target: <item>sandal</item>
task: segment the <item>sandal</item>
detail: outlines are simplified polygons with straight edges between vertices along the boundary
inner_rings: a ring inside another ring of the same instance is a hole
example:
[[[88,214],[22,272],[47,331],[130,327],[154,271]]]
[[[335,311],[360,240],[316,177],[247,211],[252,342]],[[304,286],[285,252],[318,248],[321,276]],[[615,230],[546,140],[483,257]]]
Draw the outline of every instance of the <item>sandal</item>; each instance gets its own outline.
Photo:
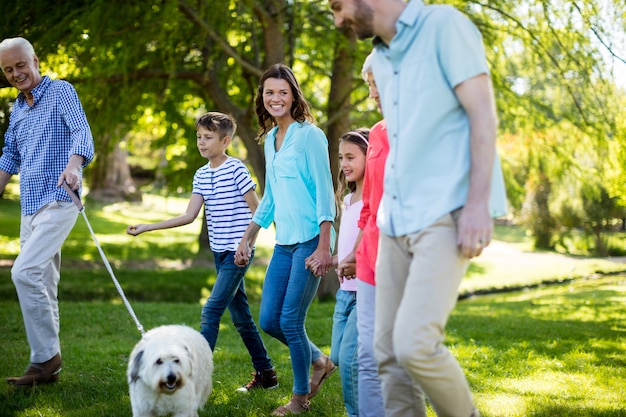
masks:
[[[323,382],[335,372],[337,368],[336,366],[328,356],[323,355],[319,359],[325,358],[324,365],[319,365],[313,364],[313,372],[310,381],[310,393],[308,399],[313,398],[318,392]]]
[[[272,412],[271,416],[280,416],[278,417],[294,415],[309,411],[310,409],[310,405],[309,401],[302,402],[294,398],[293,398],[285,405],[279,407]]]

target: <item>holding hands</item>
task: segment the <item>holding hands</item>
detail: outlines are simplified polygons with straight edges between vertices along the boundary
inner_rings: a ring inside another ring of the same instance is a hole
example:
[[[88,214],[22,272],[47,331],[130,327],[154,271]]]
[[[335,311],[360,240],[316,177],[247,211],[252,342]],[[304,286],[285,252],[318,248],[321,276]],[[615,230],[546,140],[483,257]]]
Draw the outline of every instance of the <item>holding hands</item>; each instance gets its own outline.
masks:
[[[325,268],[321,260],[314,257],[314,254],[306,260],[305,263],[306,268],[312,271],[315,276],[321,276],[326,274],[332,266],[336,266],[335,271],[337,274],[340,281],[347,279],[352,279],[356,278],[356,263],[354,259],[354,255],[352,254],[348,256],[339,263],[337,263],[337,256],[332,256],[329,266]]]
[[[329,250],[318,247],[309,257],[305,259],[305,265],[306,269],[310,270],[316,277],[320,277],[324,275],[329,271],[332,266],[332,258]]]
[[[242,240],[239,245],[235,253],[234,263],[239,266],[245,266],[249,263],[251,255],[251,250],[246,240]]]
[[[338,276],[340,280],[347,279],[352,279],[356,278],[356,261],[355,252],[353,249],[344,259],[339,262],[338,267],[336,271]]]

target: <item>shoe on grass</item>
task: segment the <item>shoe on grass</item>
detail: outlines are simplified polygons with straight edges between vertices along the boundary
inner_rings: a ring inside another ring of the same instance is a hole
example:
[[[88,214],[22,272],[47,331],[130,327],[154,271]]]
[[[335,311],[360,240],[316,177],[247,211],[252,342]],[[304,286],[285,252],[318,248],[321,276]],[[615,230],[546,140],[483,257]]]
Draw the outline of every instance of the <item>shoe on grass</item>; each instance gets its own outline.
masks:
[[[240,392],[247,392],[251,390],[258,389],[273,389],[279,386],[276,373],[274,368],[262,371],[258,371],[252,374],[254,377],[249,383],[242,387],[237,390]]]
[[[13,377],[5,379],[7,383],[21,387],[31,387],[36,385],[53,383],[58,381],[60,372],[62,368],[62,362],[60,354],[57,354],[49,360],[43,363],[31,363],[25,373],[20,377]]]

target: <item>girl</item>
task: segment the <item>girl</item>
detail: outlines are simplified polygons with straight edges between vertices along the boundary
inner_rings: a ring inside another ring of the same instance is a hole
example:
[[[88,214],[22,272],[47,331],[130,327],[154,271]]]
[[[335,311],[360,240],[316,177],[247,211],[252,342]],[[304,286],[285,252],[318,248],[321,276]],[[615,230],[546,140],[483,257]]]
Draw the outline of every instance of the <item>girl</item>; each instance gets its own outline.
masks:
[[[331,252],[332,226],[335,216],[335,208],[327,139],[322,131],[316,126],[308,104],[291,69],[283,64],[276,64],[269,68],[261,77],[255,102],[260,128],[259,140],[265,139],[264,148],[266,164],[266,190],[237,250],[234,262],[240,265],[248,264],[260,227],[268,228],[274,221],[277,242],[265,276],[260,311],[260,324],[263,330],[289,347],[294,377],[294,383],[291,400],[285,405],[277,408],[271,415],[282,416],[301,413],[309,409],[309,400],[317,393],[321,385],[336,369],[334,363],[309,340],[305,328],[305,320],[308,309],[316,294],[321,278],[331,267]],[[309,380],[311,363],[314,370]]]
[[[339,365],[343,394],[344,404],[350,417],[355,417],[359,415],[358,404],[358,357],[357,342],[358,338],[356,305],[357,293],[356,263],[345,258],[354,258],[353,249],[359,233],[358,222],[363,203],[362,198],[362,188],[365,172],[367,150],[369,143],[369,129],[361,128],[347,133],[342,136],[339,143],[339,157],[341,170],[339,176],[339,188],[336,194],[337,202],[343,201],[343,207],[338,239],[337,255],[333,256],[333,264],[338,265],[337,272],[340,282],[340,288],[337,293],[333,321],[331,352],[331,360]],[[350,193],[344,197],[346,187]]]

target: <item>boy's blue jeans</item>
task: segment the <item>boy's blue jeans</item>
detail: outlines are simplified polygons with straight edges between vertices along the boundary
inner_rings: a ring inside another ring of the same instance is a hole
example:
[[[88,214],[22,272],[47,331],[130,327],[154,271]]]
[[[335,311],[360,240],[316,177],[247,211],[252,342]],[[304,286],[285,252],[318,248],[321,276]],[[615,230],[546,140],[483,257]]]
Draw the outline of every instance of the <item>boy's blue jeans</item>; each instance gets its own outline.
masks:
[[[309,394],[310,388],[310,367],[312,362],[320,358],[321,350],[309,340],[305,328],[305,321],[307,312],[316,294],[320,281],[318,277],[305,268],[305,259],[313,253],[318,245],[319,236],[309,241],[292,245],[275,245],[274,252],[267,270],[263,287],[260,315],[261,328],[267,333],[289,347],[294,377],[293,393],[301,395]]]
[[[273,368],[259,331],[250,312],[247,295],[245,289],[244,277],[254,255],[254,250],[247,266],[241,267],[234,263],[234,251],[226,251],[224,252],[213,252],[217,276],[210,295],[202,309],[201,317],[200,332],[207,340],[212,350],[214,350],[218,335],[221,318],[226,308],[228,308],[234,325],[239,333],[251,357],[254,368],[259,372]]]
[[[339,365],[344,403],[349,417],[359,416],[358,397],[358,374],[359,370],[358,351],[357,308],[357,292],[339,289],[336,295],[336,302],[334,310],[333,319],[331,350],[330,358],[334,363]]]

